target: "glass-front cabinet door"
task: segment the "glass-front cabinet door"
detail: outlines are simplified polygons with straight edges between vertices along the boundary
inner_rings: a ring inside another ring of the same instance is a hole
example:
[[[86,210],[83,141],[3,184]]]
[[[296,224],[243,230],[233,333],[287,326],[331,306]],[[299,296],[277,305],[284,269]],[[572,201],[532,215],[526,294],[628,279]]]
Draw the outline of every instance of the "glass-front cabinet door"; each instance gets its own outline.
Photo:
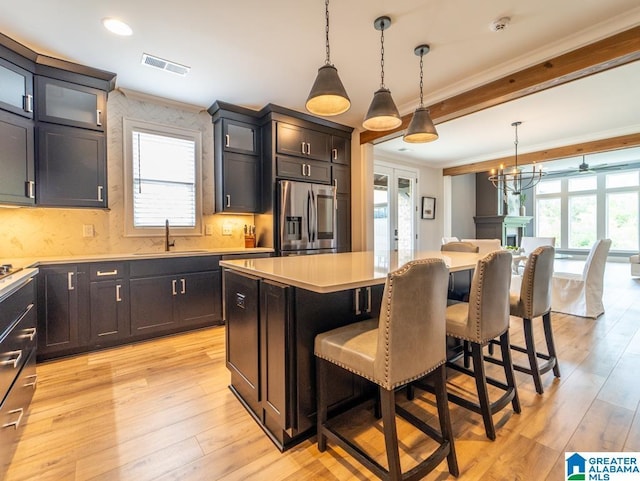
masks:
[[[223,122],[223,139],[224,150],[233,152],[256,155],[258,151],[258,127],[247,123],[225,119]]]
[[[27,118],[33,118],[33,77],[31,73],[3,59],[0,59],[0,108]]]
[[[106,118],[105,117],[106,95],[104,91],[80,85],[39,76],[37,80],[37,120],[100,131],[105,131]]]

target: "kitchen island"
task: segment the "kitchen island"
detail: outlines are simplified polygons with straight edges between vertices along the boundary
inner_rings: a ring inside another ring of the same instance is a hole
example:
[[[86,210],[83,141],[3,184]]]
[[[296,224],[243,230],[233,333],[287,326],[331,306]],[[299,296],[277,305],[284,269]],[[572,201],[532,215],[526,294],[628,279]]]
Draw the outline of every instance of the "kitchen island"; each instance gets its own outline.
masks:
[[[231,373],[231,389],[276,445],[283,451],[312,434],[315,427],[315,363],[313,349],[314,338],[319,333],[351,323],[378,316],[387,274],[414,258],[442,258],[452,272],[473,269],[480,255],[471,253],[428,251],[410,254],[362,252],[222,261],[224,317],[226,324],[226,364]],[[336,367],[331,374],[330,407],[337,408],[354,403],[371,389],[367,383]]]

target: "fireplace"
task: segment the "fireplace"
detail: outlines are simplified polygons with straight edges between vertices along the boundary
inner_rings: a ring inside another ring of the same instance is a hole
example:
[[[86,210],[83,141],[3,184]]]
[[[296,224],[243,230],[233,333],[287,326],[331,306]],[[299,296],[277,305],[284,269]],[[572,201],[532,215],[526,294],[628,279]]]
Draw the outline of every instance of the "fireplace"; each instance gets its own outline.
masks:
[[[476,226],[476,238],[483,239],[495,238],[500,239],[503,246],[519,246],[522,237],[527,234],[526,230],[533,217],[529,216],[515,216],[496,215],[492,216],[475,216],[474,219]]]

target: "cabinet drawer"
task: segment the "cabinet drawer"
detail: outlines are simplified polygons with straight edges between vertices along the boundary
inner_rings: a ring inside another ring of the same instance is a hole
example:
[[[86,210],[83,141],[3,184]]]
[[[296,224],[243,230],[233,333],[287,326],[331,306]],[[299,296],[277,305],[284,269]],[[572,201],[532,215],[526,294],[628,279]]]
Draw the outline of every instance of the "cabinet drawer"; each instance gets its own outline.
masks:
[[[0,479],[3,479],[6,471],[12,459],[15,449],[26,423],[28,412],[28,408],[34,393],[36,386],[36,362],[35,349],[29,355],[24,367],[13,386],[3,401],[0,405]]]
[[[331,164],[317,161],[292,158],[293,157],[278,156],[276,159],[276,176],[280,178],[286,178],[303,180],[309,182],[313,182],[329,184],[331,181]]]
[[[5,333],[24,312],[29,304],[34,304],[35,294],[35,283],[33,277],[26,281],[24,285],[0,303],[0,341],[5,337]]]
[[[32,302],[19,319],[18,323],[9,331],[6,334],[0,343],[0,397],[8,390],[22,367],[25,363],[31,351],[35,350],[36,342],[36,309]]]
[[[123,278],[125,275],[125,264],[120,262],[110,262],[108,263],[101,263],[91,264],[89,269],[90,271],[90,281],[97,281],[115,279]]]

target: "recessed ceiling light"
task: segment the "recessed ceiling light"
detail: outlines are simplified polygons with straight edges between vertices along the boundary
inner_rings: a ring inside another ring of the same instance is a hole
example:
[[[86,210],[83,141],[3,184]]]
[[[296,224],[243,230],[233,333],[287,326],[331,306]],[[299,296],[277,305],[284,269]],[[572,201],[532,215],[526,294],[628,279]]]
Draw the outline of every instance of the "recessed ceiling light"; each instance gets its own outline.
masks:
[[[117,35],[124,36],[130,36],[133,32],[130,26],[118,19],[114,18],[103,18],[102,22],[105,28],[111,32]]]

